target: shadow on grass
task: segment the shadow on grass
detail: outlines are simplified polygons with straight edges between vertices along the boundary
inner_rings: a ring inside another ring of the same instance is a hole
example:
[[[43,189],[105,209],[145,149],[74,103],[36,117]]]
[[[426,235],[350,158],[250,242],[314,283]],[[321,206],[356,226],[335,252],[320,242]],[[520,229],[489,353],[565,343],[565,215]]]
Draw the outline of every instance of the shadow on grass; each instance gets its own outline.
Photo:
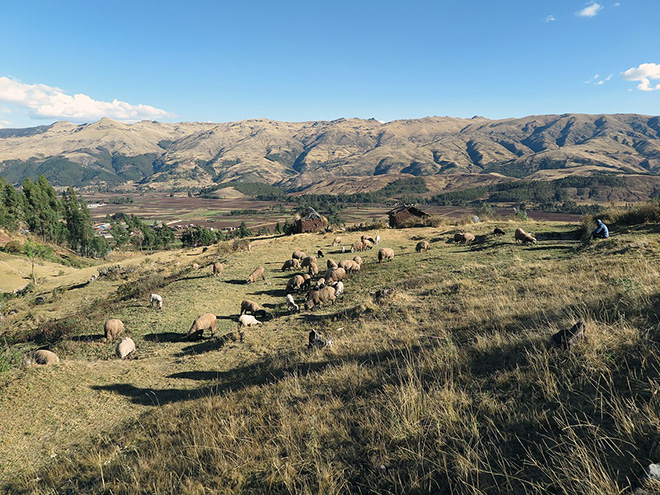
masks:
[[[81,342],[97,342],[106,341],[105,335],[103,334],[90,334],[86,335],[80,335],[72,336],[71,339],[72,341]]]
[[[178,353],[174,356],[179,357],[196,354],[200,354],[221,349],[227,342],[237,340],[235,332],[231,332],[216,338],[211,338],[205,341],[185,347]]]
[[[171,332],[163,332],[159,333],[152,333],[144,335],[143,339],[150,342],[161,343],[166,343],[179,342],[185,340],[185,334],[181,333]]]
[[[223,282],[234,285],[246,285],[246,283],[245,279],[235,279],[233,280],[224,280]]]

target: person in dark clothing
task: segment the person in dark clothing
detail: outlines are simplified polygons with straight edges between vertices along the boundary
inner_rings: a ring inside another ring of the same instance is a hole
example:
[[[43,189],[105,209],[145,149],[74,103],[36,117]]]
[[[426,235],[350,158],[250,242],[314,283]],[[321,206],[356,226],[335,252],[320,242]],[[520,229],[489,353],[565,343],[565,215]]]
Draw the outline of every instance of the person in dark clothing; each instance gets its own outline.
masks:
[[[592,238],[605,239],[609,237],[609,231],[606,225],[599,218],[595,221],[597,222],[597,226],[595,230],[593,231],[591,236]]]

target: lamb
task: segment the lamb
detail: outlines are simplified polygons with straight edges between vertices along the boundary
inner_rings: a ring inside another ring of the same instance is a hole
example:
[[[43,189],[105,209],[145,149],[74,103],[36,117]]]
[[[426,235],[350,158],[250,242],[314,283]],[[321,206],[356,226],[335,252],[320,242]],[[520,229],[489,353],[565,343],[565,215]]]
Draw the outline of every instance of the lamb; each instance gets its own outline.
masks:
[[[297,274],[292,277],[289,280],[286,287],[286,292],[289,293],[300,290],[304,284],[305,280],[303,276],[299,274]]]
[[[256,282],[256,281],[261,279],[265,280],[265,270],[263,266],[260,266],[254,270],[246,280],[246,284],[248,284]]]
[[[263,317],[266,315],[265,309],[261,308],[257,302],[250,300],[243,300],[241,304],[241,309],[240,313],[241,315],[245,313],[249,312],[255,315],[258,313]]]
[[[151,294],[150,297],[150,306],[153,307],[155,302],[158,306],[158,308],[162,310],[163,302],[163,297],[157,294]]]
[[[319,258],[323,258],[324,256],[324,255],[323,251],[319,249],[317,252],[317,257]]]
[[[506,234],[506,233],[503,229],[496,227],[495,226],[493,233],[495,235],[501,236]]]
[[[337,281],[333,286],[335,289],[335,296],[339,297],[337,296],[343,295],[344,291],[344,286],[343,282],[339,281]]]
[[[305,309],[309,310],[318,305],[319,306],[329,301],[334,305],[336,298],[335,292],[335,288],[330,286],[326,286],[321,289],[308,292],[308,297],[305,303]]]
[[[381,240],[381,239],[380,235],[377,235],[375,240],[375,244],[379,244]]]
[[[363,243],[366,241],[370,242],[372,245],[376,243],[375,239],[372,237],[365,237],[364,235],[360,237]]]
[[[136,349],[135,342],[130,338],[128,337],[121,340],[117,345],[115,351],[117,357],[123,360],[128,358]]]
[[[364,243],[361,241],[356,241],[352,244],[351,251],[351,252],[362,251],[364,250]]]
[[[332,245],[333,247],[341,245],[341,237],[338,236],[334,238]]]
[[[222,273],[224,269],[224,265],[219,262],[217,262],[212,264],[212,272],[214,277],[219,277]]]
[[[290,260],[285,261],[283,265],[281,270],[283,271],[292,270],[297,270],[301,269],[300,260],[296,259],[288,259]]]
[[[317,290],[325,286],[325,278],[319,278],[316,283],[315,286],[315,290]]]
[[[325,275],[326,283],[331,284],[337,281],[342,280],[346,278],[346,272],[343,268],[339,267],[331,270],[328,270]]]
[[[124,330],[124,324],[118,319],[110,319],[105,322],[104,326],[105,336],[108,341],[111,341],[119,337]]]
[[[302,268],[307,267],[312,263],[316,263],[316,257],[311,256],[307,256],[302,260],[301,265]]]
[[[263,323],[257,320],[254,316],[250,315],[241,315],[238,320],[238,329],[240,337],[240,342],[243,342],[244,338],[244,334],[243,327],[249,327],[257,325],[262,325]]]
[[[208,313],[198,317],[193,323],[189,330],[187,334],[188,339],[202,337],[205,329],[210,329],[211,333],[211,337],[213,337],[215,333],[217,324],[217,318],[214,314]]]
[[[338,265],[333,259],[329,258],[327,260],[327,268],[329,269],[338,267]]]
[[[537,242],[536,238],[531,235],[530,234],[525,232],[522,228],[518,228],[515,230],[514,237],[517,243],[521,242],[524,244],[532,243],[533,244]]]
[[[469,244],[475,240],[475,236],[473,234],[465,232],[466,233],[460,232],[462,233],[458,233],[454,234],[454,241],[457,243],[465,244],[465,245]]]
[[[389,260],[389,261],[393,260],[394,256],[394,251],[390,248],[381,248],[378,253],[378,260],[380,264],[384,260]]]
[[[363,262],[362,258],[358,255],[356,255],[353,259],[357,264],[361,266]]]
[[[292,254],[292,258],[302,260],[308,256],[303,252],[301,251],[294,251]]]
[[[38,350],[33,353],[33,359],[36,364],[45,365],[58,364],[60,361],[58,356],[54,352],[47,350]]]
[[[318,275],[319,271],[318,265],[315,263],[311,263],[308,268],[308,272],[311,276],[315,276]]]
[[[287,308],[290,310],[299,311],[299,307],[295,302],[294,298],[291,294],[287,294],[286,296]]]
[[[419,242],[418,242],[415,248],[415,250],[418,254],[419,253],[422,251],[423,251],[427,252],[430,248],[430,246],[428,242],[426,241],[421,241]]]
[[[362,242],[364,247],[363,249],[365,250],[368,249],[373,249],[373,245],[375,244],[368,239],[364,239]]]

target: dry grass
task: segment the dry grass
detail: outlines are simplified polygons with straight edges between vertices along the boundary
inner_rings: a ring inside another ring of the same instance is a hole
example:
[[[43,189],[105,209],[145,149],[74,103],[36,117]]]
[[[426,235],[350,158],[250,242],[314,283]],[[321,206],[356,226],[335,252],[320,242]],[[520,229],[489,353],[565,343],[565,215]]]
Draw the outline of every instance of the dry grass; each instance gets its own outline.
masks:
[[[614,232],[613,239],[584,246],[578,241],[544,241],[535,246],[516,246],[511,238],[489,237],[493,224],[475,225],[476,245],[454,246],[452,230],[429,228],[380,232],[386,246],[396,250],[394,261],[378,266],[374,251],[366,252],[364,270],[346,284],[346,297],[335,306],[297,315],[286,314],[282,288],[289,276],[278,269],[295,247],[312,253],[321,246],[335,260],[353,257],[331,252],[332,236],[304,235],[257,242],[250,253],[205,253],[205,261],[221,256],[230,265],[220,281],[204,273],[182,271],[161,288],[166,304],[162,312],[147,309],[144,299],[111,300],[102,312],[86,311],[87,323],[77,333],[100,326],[107,310],[123,320],[138,345],[138,360],[116,362],[108,344],[66,335],[52,342],[66,361],[53,369],[13,369],[0,397],[10,397],[18,434],[10,434],[1,450],[0,465],[10,464],[16,475],[4,483],[9,493],[186,493],[518,493],[617,494],[644,484],[645,465],[660,461],[659,348],[657,234],[649,231]],[[231,339],[240,302],[245,296],[258,301],[274,315],[265,327],[249,331],[244,345]],[[209,309],[219,316],[219,338],[193,343],[178,341],[194,317]],[[588,341],[566,352],[549,348],[549,336],[579,319],[586,321]],[[331,349],[308,351],[304,346],[311,327],[332,335],[336,344]],[[62,415],[32,413],[35,402],[58,394]],[[18,446],[23,429],[51,440],[10,454],[4,449]],[[267,281],[247,286],[238,282],[260,263],[267,267]],[[546,233],[574,230],[576,225],[536,224],[525,230]],[[393,295],[376,304],[368,293],[383,286],[396,289]],[[415,238],[432,240],[429,253],[414,253]],[[76,434],[60,423],[66,417],[77,422]],[[647,244],[622,251],[621,246],[638,242],[641,233]],[[66,404],[72,397],[89,401],[91,406]],[[5,432],[10,419],[0,414],[0,426]],[[104,424],[92,417],[101,409]]]

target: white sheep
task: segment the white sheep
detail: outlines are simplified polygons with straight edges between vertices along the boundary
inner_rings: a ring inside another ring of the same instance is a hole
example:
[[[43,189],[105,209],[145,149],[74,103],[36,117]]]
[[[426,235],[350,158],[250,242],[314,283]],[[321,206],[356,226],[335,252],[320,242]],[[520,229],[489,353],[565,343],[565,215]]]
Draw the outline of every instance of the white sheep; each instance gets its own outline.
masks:
[[[290,294],[286,294],[287,309],[291,310],[292,308],[295,312],[299,311],[299,307],[295,302],[294,297]]]
[[[128,358],[130,354],[131,354],[135,351],[136,347],[134,341],[128,337],[123,339],[117,344],[116,349],[116,354],[121,360]]]
[[[163,303],[163,299],[161,295],[155,294],[151,294],[150,297],[150,306],[153,307],[155,303],[159,306],[157,307],[162,310]]]
[[[243,342],[244,338],[244,334],[243,327],[249,327],[257,325],[262,325],[263,323],[259,321],[252,315],[243,314],[239,317],[238,322],[238,329],[240,336],[240,342]]]
[[[339,281],[337,281],[333,286],[335,289],[335,296],[339,296],[343,294],[344,292],[344,286],[343,282]]]

